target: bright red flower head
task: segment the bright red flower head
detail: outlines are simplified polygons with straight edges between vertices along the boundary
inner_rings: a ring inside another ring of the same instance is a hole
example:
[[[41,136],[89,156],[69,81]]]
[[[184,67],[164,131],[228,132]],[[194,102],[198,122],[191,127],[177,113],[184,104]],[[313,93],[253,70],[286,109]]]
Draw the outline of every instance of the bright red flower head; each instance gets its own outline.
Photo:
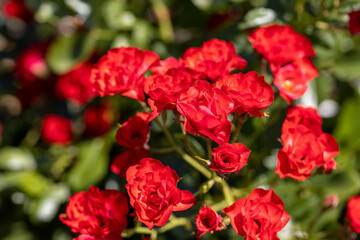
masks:
[[[138,217],[139,221],[148,226],[150,230],[155,226],[161,226],[165,224],[173,211],[182,211],[187,209],[196,203],[196,201],[191,192],[177,189],[177,184],[179,177],[174,170],[167,166],[166,167],[158,160],[150,158],[145,158],[140,161],[140,164],[129,167],[126,173],[126,178],[128,182],[125,187],[126,187],[130,198],[130,204],[134,207],[136,216]]]
[[[273,101],[274,97],[274,93],[270,85],[266,83],[263,76],[259,76],[256,72],[252,71],[245,74],[239,73],[226,76],[215,83],[215,87],[222,89],[233,101],[235,106],[233,112],[240,114],[247,113],[253,116],[257,116],[261,117],[265,115],[260,110],[266,109]]]
[[[147,100],[152,110],[156,115],[160,114],[162,110],[167,109],[172,110],[175,108],[175,104],[180,93],[187,90],[195,81],[197,74],[189,69],[181,68],[172,68],[164,74],[157,74],[147,77],[145,81],[144,88],[145,93],[151,97]]]
[[[95,238],[94,236],[86,235],[82,235],[84,234],[80,235],[79,237],[72,239],[75,240],[107,240],[109,239],[103,238]]]
[[[111,165],[111,170],[115,173],[119,175],[123,178],[126,178],[126,172],[129,167],[134,165],[139,164],[142,159],[145,158],[149,157],[149,152],[143,148],[136,149],[132,148],[130,148],[125,150],[116,156],[115,157]]]
[[[80,233],[87,236],[81,236],[77,239],[83,240],[88,239],[102,240],[100,239],[113,240],[117,240],[121,239],[121,232],[127,227],[127,220],[126,215],[128,214],[129,208],[125,193],[114,190],[105,190],[101,191],[96,187],[90,187],[89,192],[79,192],[70,197],[68,205],[66,209],[66,215],[60,215],[60,220],[65,224],[71,228],[74,233]]]
[[[166,74],[167,71],[173,68],[180,68],[182,67],[182,63],[181,65],[180,61],[173,57],[169,57],[164,60],[161,60],[155,63],[151,68],[151,72],[155,74],[160,74],[158,75]]]
[[[76,104],[81,105],[88,103],[93,96],[92,89],[92,84],[90,81],[90,75],[92,64],[88,62],[83,62],[85,63],[80,63],[67,73],[59,77],[59,78],[56,84],[56,93],[59,98],[65,99],[69,99]]]
[[[197,234],[197,238],[200,239],[201,236],[207,232],[220,231],[224,229],[225,225],[223,225],[221,215],[217,214],[211,207],[206,207],[205,205],[199,210],[199,214],[195,218]]]
[[[232,205],[223,210],[224,213],[229,216],[231,224],[237,234],[245,236],[245,240],[265,239],[268,240],[278,240],[277,233],[285,227],[290,218],[289,214],[285,211],[283,202],[273,191],[272,189],[268,190],[258,188],[253,190],[247,198],[240,198]]]
[[[348,203],[347,206],[346,218],[349,220],[351,228],[354,232],[359,233],[360,233],[360,196],[355,196],[350,198]]]
[[[229,141],[232,126],[230,122],[227,118],[227,115],[232,111],[234,104],[232,100],[220,89],[215,88],[209,83],[200,79],[194,86],[190,87],[187,91],[180,94],[177,101],[177,110],[185,117],[185,130],[192,134],[201,135],[209,138],[220,144]]]
[[[26,49],[18,56],[14,70],[16,77],[20,80],[22,85],[28,84],[44,78],[48,75],[48,68],[46,64],[45,59],[46,50],[47,46],[43,44],[38,44],[30,46]]]
[[[93,92],[101,96],[118,94],[132,98],[141,101],[145,100],[143,89],[144,79],[145,81],[144,73],[155,63],[159,60],[159,58],[156,53],[148,50],[143,51],[133,47],[119,47],[121,48],[112,49],[107,52],[107,54],[100,58],[96,65],[91,72],[91,81],[93,84]]]
[[[224,76],[229,74],[232,70],[239,69],[244,69],[248,63],[244,59],[237,55],[234,47],[232,43],[217,39],[212,39],[203,43],[203,45],[199,48],[191,48],[187,49],[180,60],[183,66],[191,69],[198,72],[205,74],[210,81],[215,82]]]
[[[223,173],[231,173],[233,172],[237,174],[240,169],[246,165],[249,155],[251,151],[247,147],[240,143],[231,144],[225,143],[212,150],[212,154],[213,158],[209,167],[211,169]]]
[[[113,125],[113,123],[115,118],[114,113],[112,109],[111,103],[104,103],[99,105],[90,107],[85,111],[84,116],[84,122],[85,126],[84,135],[88,136],[95,137],[101,136],[105,134],[110,130]]]
[[[284,147],[278,152],[277,165],[275,171],[281,178],[290,177],[299,181],[308,178],[316,167],[324,167],[326,172],[331,170],[337,166],[334,157],[339,153],[337,143],[333,136],[327,133],[323,133],[321,129],[321,120],[314,108],[292,107],[288,112],[287,118],[283,123],[281,139]]]
[[[300,59],[284,66],[280,68],[275,74],[274,80],[274,84],[279,90],[281,95],[289,104],[295,99],[297,99],[304,95],[308,88],[308,82],[318,76],[318,72],[312,62],[308,59]]]
[[[33,19],[33,14],[27,7],[25,3],[25,0],[7,0],[9,1],[5,1],[1,8],[3,13],[5,14],[5,16],[11,17],[15,17],[27,22]]]
[[[61,145],[65,145],[71,142],[73,137],[71,121],[68,119],[55,114],[49,114],[44,117],[41,130],[41,135],[44,140],[49,143],[57,144]]]
[[[349,21],[348,26],[349,24],[349,30],[352,35],[360,33],[360,10],[356,10],[358,11],[353,11],[349,13],[348,12],[349,17]]]
[[[122,125],[118,130],[116,134],[116,139],[119,145],[130,148],[136,148],[141,147],[148,141],[149,137],[150,126],[149,125],[149,120],[145,119],[144,120],[143,114],[139,113],[132,117],[131,117],[124,123]]]
[[[290,63],[299,59],[308,58],[314,57],[315,55],[312,45],[309,39],[302,35],[296,32],[289,26],[282,26],[277,24],[273,24],[268,26],[260,27],[253,31],[249,35],[249,40],[252,44],[253,48],[258,52],[264,57],[265,57],[272,66],[272,71],[276,72],[276,68],[277,69],[286,64]]]

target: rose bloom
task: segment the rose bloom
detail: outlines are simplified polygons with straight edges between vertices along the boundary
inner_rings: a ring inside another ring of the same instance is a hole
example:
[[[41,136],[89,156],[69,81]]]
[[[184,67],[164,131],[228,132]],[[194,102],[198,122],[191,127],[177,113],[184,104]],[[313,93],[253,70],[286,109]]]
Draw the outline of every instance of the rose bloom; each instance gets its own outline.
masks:
[[[279,90],[281,95],[289,104],[295,99],[297,99],[304,95],[308,88],[308,82],[318,76],[318,72],[312,62],[308,59],[301,59],[286,65],[278,70],[275,74],[274,80],[274,84]]]
[[[60,220],[65,224],[71,228],[73,233],[80,233],[87,236],[80,236],[78,240],[92,239],[96,240],[100,240],[104,239],[109,240],[117,240],[121,239],[121,233],[127,226],[127,216],[129,209],[126,194],[115,190],[105,190],[101,191],[96,187],[90,187],[89,192],[79,192],[70,197],[69,202],[66,208],[66,215],[60,215]]]
[[[54,144],[65,145],[69,144],[72,140],[73,136],[71,121],[68,119],[55,114],[49,114],[44,117],[42,124],[41,133],[42,138],[46,141],[46,142]]]
[[[196,201],[191,192],[184,190],[180,190],[177,188],[177,184],[179,177],[174,170],[167,166],[166,167],[158,160],[150,158],[145,158],[140,161],[140,164],[129,167],[126,173],[127,182],[126,186],[130,199],[130,204],[134,207],[136,215],[139,221],[145,224],[150,230],[155,226],[163,226],[168,220],[173,211],[182,211],[191,207]]]
[[[182,68],[182,63],[181,65],[180,61],[173,57],[169,57],[164,60],[157,61],[157,62],[152,65],[151,69],[150,69],[152,73],[161,75],[166,74],[167,71],[173,68]]]
[[[84,62],[76,65],[72,70],[65,74],[59,77],[55,87],[56,91],[57,97],[61,99],[68,99],[78,105],[84,105],[88,103],[93,96],[92,89],[92,84],[90,81],[90,73],[92,65],[90,62]]]
[[[289,122],[295,124],[299,124],[311,127],[311,128],[315,129],[320,132],[321,132],[322,119],[321,118],[318,112],[315,108],[310,107],[306,107],[299,105],[295,106],[289,106],[286,113],[286,118],[284,122]],[[285,129],[283,126],[283,132],[287,130],[286,126],[291,126],[291,124],[286,124]]]
[[[33,18],[33,14],[27,7],[25,3],[27,1],[23,0],[7,0],[9,1],[5,1],[2,6],[1,9],[5,16],[10,17],[15,17],[21,19],[26,22],[29,21],[31,21]]]
[[[267,59],[270,64],[272,71],[276,72],[278,68],[299,59],[310,58],[315,56],[315,52],[309,39],[302,35],[298,33],[289,26],[283,26],[276,24],[260,27],[253,31],[249,33],[248,38],[252,45],[254,49]]]
[[[156,53],[148,50],[143,51],[134,47],[120,47],[108,51],[107,54],[100,58],[96,65],[92,68],[90,80],[93,84],[93,92],[101,96],[118,94],[141,101],[145,101],[145,98],[143,90],[143,86],[145,78],[144,75],[147,70],[155,63],[159,60],[159,58]]]
[[[277,161],[277,165],[275,171],[281,178],[290,177],[299,181],[308,178],[316,167],[324,167],[326,172],[330,171],[336,167],[336,163],[334,158],[339,152],[337,142],[331,134],[323,133],[321,129],[321,119],[320,118],[313,108],[306,108],[298,106],[289,109],[287,116],[283,124],[281,139],[284,147],[278,152]],[[299,113],[299,117],[296,117],[295,113]]]
[[[161,111],[165,109],[174,110],[176,101],[180,93],[187,90],[195,81],[196,77],[199,75],[189,69],[181,68],[172,68],[164,74],[157,74],[147,77],[145,81],[144,88],[145,93],[149,95],[148,102],[152,110],[156,115],[160,115]]]
[[[230,222],[236,233],[242,236],[245,236],[245,240],[255,240],[260,239],[265,240],[278,240],[277,233],[285,227],[291,216],[285,211],[283,202],[273,191],[272,189],[268,190],[258,188],[253,190],[247,198],[240,198],[233,204],[222,211],[230,218]]]
[[[232,126],[230,122],[227,118],[227,115],[232,111],[234,104],[232,100],[220,89],[215,88],[209,83],[200,79],[196,84],[189,88],[186,92],[182,92],[179,96],[177,102],[177,110],[184,116],[185,120],[184,126],[186,131],[192,134],[204,136],[209,138],[220,144],[224,143],[229,141]]]
[[[79,237],[72,239],[75,240],[108,240],[104,238],[95,238],[94,236],[86,235],[80,235]]]
[[[115,157],[111,165],[111,170],[118,175],[123,178],[126,178],[126,172],[129,167],[140,163],[141,159],[149,157],[149,152],[143,148],[136,149],[132,148],[130,148],[125,150],[116,156]]]
[[[48,69],[45,61],[45,57],[47,46],[44,44],[34,44],[26,49],[18,56],[14,70],[15,75],[20,81],[22,86],[39,80],[40,79],[45,79],[48,74]]]
[[[212,39],[203,43],[203,45],[199,48],[188,48],[183,55],[180,61],[183,66],[204,74],[207,76],[209,81],[214,82],[221,78],[225,75],[229,75],[232,70],[240,69],[244,69],[248,63],[244,59],[237,55],[234,47],[232,43],[217,39]]]
[[[231,144],[229,143],[225,143],[214,149],[213,148],[212,153],[213,159],[209,167],[211,169],[223,173],[229,173],[233,172],[237,174],[240,169],[246,165],[249,155],[251,151],[247,147],[240,143]]]
[[[252,71],[245,74],[240,73],[227,76],[224,77],[215,83],[215,87],[222,89],[233,101],[235,106],[233,112],[240,114],[247,113],[251,115],[261,117],[265,115],[260,110],[266,109],[273,101],[274,97],[274,93],[271,86],[267,83],[265,81],[263,76],[259,76],[256,72]]]
[[[351,228],[354,232],[359,233],[360,233],[360,196],[355,196],[350,198],[348,203],[347,206],[346,218],[349,220]]]
[[[122,146],[130,148],[134,148],[141,147],[148,141],[149,137],[149,133],[150,129],[149,122],[146,118],[145,120],[142,115],[138,113],[135,116],[131,117],[124,123],[122,125],[118,130],[115,137],[119,145]]]
[[[349,30],[352,35],[360,33],[360,10],[356,10],[358,11],[353,11],[349,13],[348,12],[349,18],[349,23],[348,21],[349,29]]]
[[[198,240],[204,234],[208,232],[219,231],[224,230],[222,229],[226,226],[222,224],[222,217],[214,211],[211,207],[206,207],[205,205],[199,210],[199,214],[198,214],[195,219],[197,235]]]
[[[85,126],[84,135],[88,136],[93,137],[103,136],[105,134],[110,130],[113,125],[114,120],[115,118],[111,103],[102,103],[102,104],[95,106],[89,107],[84,113],[84,122]]]

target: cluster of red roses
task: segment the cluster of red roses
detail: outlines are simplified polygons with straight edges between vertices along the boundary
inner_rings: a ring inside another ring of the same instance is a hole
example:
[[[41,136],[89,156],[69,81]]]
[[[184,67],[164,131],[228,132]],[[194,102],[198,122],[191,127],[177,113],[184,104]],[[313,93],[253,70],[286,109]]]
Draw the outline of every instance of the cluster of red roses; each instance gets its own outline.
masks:
[[[126,188],[137,218],[151,229],[155,226],[162,226],[168,221],[172,212],[186,210],[196,203],[194,196],[188,191],[177,189],[179,177],[176,172],[155,159],[149,158],[147,142],[149,138],[150,128],[149,123],[164,110],[173,110],[177,119],[187,132],[210,139],[220,145],[211,152],[213,157],[209,162],[209,168],[218,172],[221,176],[233,172],[237,173],[247,162],[250,151],[242,143],[229,144],[232,125],[228,118],[229,114],[237,115],[240,124],[250,116],[264,117],[263,111],[273,102],[274,94],[271,86],[255,72],[230,74],[233,70],[246,68],[246,60],[236,55],[234,46],[230,42],[214,39],[204,43],[200,48],[189,48],[180,59],[170,58],[160,61],[155,53],[147,50],[143,51],[133,47],[112,49],[98,61],[91,71],[90,79],[95,93],[101,96],[119,94],[144,102],[146,92],[148,103],[152,111],[137,114],[121,125],[116,134],[118,144],[128,148],[114,159],[111,169],[127,180]],[[308,178],[315,167],[323,167],[328,171],[335,167],[334,157],[338,154],[337,144],[334,138],[321,130],[321,119],[315,109],[299,107],[289,107],[287,118],[284,123],[281,137],[284,147],[279,151],[276,172],[282,177],[291,177],[298,180]],[[275,75],[274,83],[279,89],[281,95],[289,102],[301,96],[307,90],[307,82],[318,74],[310,59],[314,54],[310,41],[287,26],[272,25],[267,27],[262,27],[249,34],[249,38],[255,48],[268,60]],[[230,218],[231,225],[239,235],[245,235],[247,239],[278,239],[276,235],[287,223],[290,217],[285,211],[283,202],[272,190],[254,189],[247,198],[242,198],[222,211]],[[94,207],[105,192],[92,189],[89,193],[81,192],[72,197],[66,211],[67,216],[60,219],[75,232],[83,234],[80,238],[99,239],[119,239],[124,228],[124,219],[128,211],[128,205],[122,203],[121,216],[116,212],[120,206],[111,206],[111,202],[107,201],[98,209]],[[195,220],[199,237],[205,233],[224,229],[223,218],[209,207],[203,206]],[[86,208],[90,208],[98,213],[89,217]],[[144,77],[149,69],[154,75]],[[109,195],[123,195],[112,190]],[[80,219],[90,219],[85,222]]]
[[[318,76],[318,73],[310,58],[316,56],[311,43],[306,37],[305,37],[297,33],[289,26],[281,26],[277,24],[265,27],[261,27],[249,35],[249,40],[257,51],[269,62],[271,70],[274,75],[274,84],[279,90],[282,97],[289,103],[298,98],[304,95],[308,88],[308,82]]]

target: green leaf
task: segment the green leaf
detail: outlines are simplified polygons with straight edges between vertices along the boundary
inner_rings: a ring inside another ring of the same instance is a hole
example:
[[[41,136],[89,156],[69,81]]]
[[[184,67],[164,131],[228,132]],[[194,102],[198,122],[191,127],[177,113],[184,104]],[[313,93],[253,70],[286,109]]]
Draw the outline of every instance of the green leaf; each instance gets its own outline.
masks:
[[[352,151],[360,149],[360,140],[359,136],[360,128],[359,121],[360,123],[360,98],[356,98],[354,99],[350,99],[345,102],[342,107],[340,114],[338,118],[338,124],[337,124],[334,132],[334,136],[338,142],[340,147],[344,147]]]
[[[49,189],[51,185],[51,180],[49,179],[37,172],[33,171],[34,172],[26,172],[20,176],[19,181],[19,187],[22,191],[28,195],[33,197],[37,197],[41,195]]]
[[[28,209],[30,217],[34,222],[48,222],[52,220],[56,215],[58,211],[59,205],[67,201],[70,195],[70,190],[67,185],[63,183],[53,184],[49,190],[43,193],[41,197],[32,201]]]
[[[0,169],[15,171],[34,170],[36,167],[36,163],[34,158],[32,154],[29,152],[25,150],[19,148],[11,147],[3,147],[0,151]]]
[[[239,24],[240,29],[244,29],[262,25],[269,23],[275,20],[276,18],[276,13],[274,10],[266,8],[257,8],[251,10],[247,12],[244,18],[244,23]]]
[[[75,34],[63,36],[57,38],[49,48],[46,58],[50,68],[56,73],[61,74],[65,73],[72,69],[77,62],[82,61],[88,59],[94,50],[96,46],[96,38],[90,35],[84,35],[80,33]]]
[[[108,147],[103,139],[99,138],[95,138],[94,140],[80,143],[78,147],[79,149],[79,153],[75,164],[66,177],[66,181],[71,187],[74,191],[87,190],[90,185],[95,185],[101,181],[107,172],[108,169],[109,159],[108,155],[109,151]]]

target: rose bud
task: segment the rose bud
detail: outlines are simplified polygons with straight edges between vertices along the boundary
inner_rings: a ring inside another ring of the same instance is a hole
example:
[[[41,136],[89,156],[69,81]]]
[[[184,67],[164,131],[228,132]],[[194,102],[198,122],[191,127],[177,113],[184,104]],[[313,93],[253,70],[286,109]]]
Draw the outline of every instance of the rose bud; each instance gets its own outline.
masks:
[[[197,237],[199,240],[201,236],[207,232],[220,231],[225,227],[222,222],[222,217],[214,211],[211,207],[206,207],[205,205],[199,210],[199,214],[198,214],[195,219],[196,223],[196,229],[198,232]]]
[[[209,167],[211,169],[223,173],[231,173],[233,172],[237,174],[240,169],[246,165],[249,155],[251,151],[247,147],[240,143],[236,143],[233,145],[228,143],[224,143],[218,147],[213,149],[212,152],[213,159]]]
[[[49,143],[62,145],[66,145],[70,143],[72,141],[73,135],[71,121],[68,119],[55,114],[49,114],[44,117],[41,130],[41,135],[44,140]]]

